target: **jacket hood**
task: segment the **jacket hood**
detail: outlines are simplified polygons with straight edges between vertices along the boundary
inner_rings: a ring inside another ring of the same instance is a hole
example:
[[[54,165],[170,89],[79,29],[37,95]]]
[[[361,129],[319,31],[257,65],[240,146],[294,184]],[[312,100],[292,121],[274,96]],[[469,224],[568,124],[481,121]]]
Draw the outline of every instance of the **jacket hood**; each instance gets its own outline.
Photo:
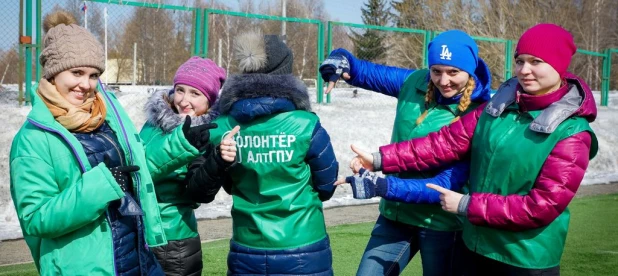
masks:
[[[234,75],[229,78],[222,89],[219,102],[219,110],[221,114],[230,114],[236,119],[243,122],[260,116],[293,110],[302,110],[311,111],[311,106],[306,86],[298,79],[292,75],[243,74],[239,75]]]
[[[487,64],[479,57],[477,67],[475,71],[474,75],[470,75],[475,79],[476,86],[472,93],[471,98],[472,102],[482,103],[488,101],[491,97],[491,74]],[[451,104],[458,103],[461,97],[461,95],[456,96],[449,99],[444,98],[436,88],[435,95],[436,102],[442,105],[447,105]],[[430,73],[427,74],[427,80],[430,81]]]
[[[575,75],[568,72],[564,75],[569,86],[569,91],[561,98],[552,103],[544,109],[538,117],[536,117],[530,125],[530,129],[537,132],[546,133],[551,133],[566,119],[574,116],[586,118],[590,123],[595,120],[597,113],[597,109],[592,92],[589,87],[582,79]],[[516,102],[518,82],[517,78],[513,77],[501,85],[497,92],[487,105],[484,111],[492,116],[497,117],[510,105]]]
[[[592,91],[588,85],[583,79],[576,75],[566,71],[565,76],[567,82],[574,86],[570,89],[577,89],[578,93],[582,98],[578,108],[573,115],[586,118],[589,122],[593,122],[596,118],[597,114],[597,108]]]
[[[185,116],[179,115],[172,107],[172,100],[169,96],[174,91],[166,90],[156,90],[149,98],[144,108],[147,116],[147,121],[159,128],[165,133],[169,133],[180,125],[184,123],[185,119]],[[191,118],[191,126],[196,126],[209,123],[218,116],[217,107],[217,103],[216,101],[206,114]]]
[[[472,101],[477,102],[485,102],[491,98],[491,84],[492,82],[491,73],[488,66],[483,59],[479,58],[478,61],[478,65],[475,71],[475,75],[476,87],[471,96]]]

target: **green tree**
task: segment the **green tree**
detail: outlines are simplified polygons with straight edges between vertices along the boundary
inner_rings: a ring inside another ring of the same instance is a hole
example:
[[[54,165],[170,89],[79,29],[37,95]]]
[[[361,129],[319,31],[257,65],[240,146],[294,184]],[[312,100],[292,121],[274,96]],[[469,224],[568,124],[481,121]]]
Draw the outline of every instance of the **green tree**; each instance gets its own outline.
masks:
[[[367,29],[360,33],[353,31],[350,36],[355,46],[355,55],[359,58],[375,62],[381,62],[385,58],[388,48],[386,44],[386,37],[385,33],[378,30]],[[388,26],[391,16],[385,0],[368,0],[368,1],[361,10],[363,23],[369,25]]]

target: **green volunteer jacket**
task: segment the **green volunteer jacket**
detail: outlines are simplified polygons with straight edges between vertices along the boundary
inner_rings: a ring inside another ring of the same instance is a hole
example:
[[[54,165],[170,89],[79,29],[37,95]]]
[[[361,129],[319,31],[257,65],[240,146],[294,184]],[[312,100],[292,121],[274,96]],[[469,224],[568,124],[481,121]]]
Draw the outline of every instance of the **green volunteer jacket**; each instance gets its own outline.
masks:
[[[106,211],[110,202],[122,198],[124,194],[116,182],[110,171],[102,163],[92,169],[80,143],[71,133],[57,122],[39,96],[33,93],[33,107],[26,121],[13,140],[10,156],[10,184],[11,194],[25,239],[30,249],[40,275],[115,275],[112,236]],[[117,135],[128,164],[140,166],[139,172],[133,174],[134,192],[139,197],[144,213],[144,221],[146,241],[150,246],[159,246],[167,243],[158,209],[152,181],[144,155],[143,146],[135,128],[114,95],[110,93],[102,93],[107,109],[106,121]]]

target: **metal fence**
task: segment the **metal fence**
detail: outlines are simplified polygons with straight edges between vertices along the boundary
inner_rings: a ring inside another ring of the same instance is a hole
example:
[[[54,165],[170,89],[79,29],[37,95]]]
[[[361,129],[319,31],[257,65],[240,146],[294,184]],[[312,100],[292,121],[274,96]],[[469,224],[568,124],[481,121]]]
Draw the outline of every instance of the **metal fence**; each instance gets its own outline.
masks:
[[[20,2],[14,1],[10,1],[4,4],[2,9],[0,9],[0,23],[3,27],[0,31],[0,93],[3,93],[1,98],[2,102],[7,101],[17,101],[17,94],[11,93],[11,96],[4,94],[17,90],[16,84],[20,83],[20,79],[23,74],[23,67],[20,59],[24,54],[24,50],[19,43],[19,32],[21,25],[19,20],[22,18],[14,15],[20,14]]]
[[[317,20],[263,15],[259,14],[243,13],[209,9],[204,9],[204,24],[203,31],[201,56],[211,58],[219,65],[227,70],[229,74],[239,73],[237,66],[234,62],[233,41],[238,34],[251,30],[260,30],[265,34],[280,35],[294,54],[293,70],[292,74],[303,80],[310,80],[314,87],[322,87],[322,81],[319,75],[318,68],[323,56],[323,26],[321,21]],[[319,92],[317,101],[321,101]]]
[[[231,43],[238,32],[251,28],[261,28],[265,33],[284,34],[295,55],[294,74],[316,87],[323,87],[318,70],[319,64],[333,48],[342,47],[354,51],[353,38],[368,32],[373,33],[386,40],[387,48],[380,62],[389,65],[416,68],[426,67],[426,48],[429,41],[440,32],[334,22],[328,22],[326,30],[320,20],[283,17],[152,3],[112,0],[87,0],[87,10],[83,11],[84,1],[74,0],[21,0],[5,3],[0,11],[5,24],[0,43],[0,61],[1,87],[16,83],[20,94],[15,98],[29,102],[28,94],[22,91],[30,91],[31,83],[41,77],[41,68],[37,61],[42,47],[41,17],[55,9],[64,9],[74,14],[79,24],[88,25],[88,29],[106,46],[107,59],[107,69],[102,78],[103,82],[116,85],[121,84],[144,85],[170,85],[175,71],[179,65],[193,54],[211,58],[231,73],[235,72]],[[612,69],[616,72],[618,64],[611,57],[618,49],[608,49],[601,52],[579,50],[572,62],[571,71],[585,78],[594,90],[602,90],[601,105],[607,105],[608,90],[618,89],[618,78],[612,78]],[[494,88],[512,75],[514,41],[496,38],[473,37],[479,46],[481,56],[491,67]],[[316,89],[315,102],[331,102],[330,94],[324,99],[320,89]],[[19,20],[14,14],[19,13]]]

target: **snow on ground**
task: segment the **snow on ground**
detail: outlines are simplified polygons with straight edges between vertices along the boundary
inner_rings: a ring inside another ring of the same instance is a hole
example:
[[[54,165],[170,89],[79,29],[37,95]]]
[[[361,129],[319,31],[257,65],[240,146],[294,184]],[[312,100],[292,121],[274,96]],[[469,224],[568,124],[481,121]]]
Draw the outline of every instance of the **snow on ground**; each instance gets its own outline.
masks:
[[[355,97],[352,88],[338,88],[332,93],[332,104],[313,104],[313,110],[319,115],[322,124],[330,136],[340,165],[339,176],[345,176],[349,174],[348,164],[353,155],[348,146],[353,143],[363,149],[374,151],[381,145],[388,144],[395,115],[396,99],[360,89]],[[13,137],[25,120],[31,107],[17,107],[17,86],[4,86],[5,91],[0,91],[0,122],[4,123],[0,137],[0,240],[21,238],[22,236],[9,190],[9,166],[8,162],[10,147]],[[610,107],[599,107],[599,114],[592,126],[599,141],[599,152],[595,159],[591,162],[582,185],[607,183],[618,180],[618,149],[614,145],[618,144],[618,132],[614,129],[618,123],[618,93],[611,93]],[[143,107],[149,94],[156,87],[150,86],[121,86],[117,96],[138,129],[145,123]],[[231,197],[221,191],[212,203],[203,205],[195,211],[199,218],[209,218],[226,217],[230,216]],[[365,204],[379,201],[375,199],[368,201],[356,200],[352,198],[351,189],[346,185],[338,188],[333,198],[325,203],[325,207]],[[315,88],[310,93],[315,103]],[[597,97],[597,104],[601,99]]]

